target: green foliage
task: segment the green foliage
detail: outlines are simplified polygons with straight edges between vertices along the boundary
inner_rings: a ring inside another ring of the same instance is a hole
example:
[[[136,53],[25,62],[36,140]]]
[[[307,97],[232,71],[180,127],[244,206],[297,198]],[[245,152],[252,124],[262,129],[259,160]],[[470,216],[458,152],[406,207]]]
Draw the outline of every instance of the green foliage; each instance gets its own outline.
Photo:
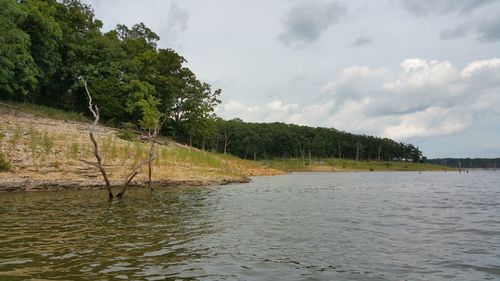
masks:
[[[6,157],[1,151],[0,154],[0,171],[6,171],[10,169],[11,168],[11,164],[10,163]]]
[[[130,129],[120,129],[116,134],[117,137],[123,140],[129,141],[133,141],[136,140],[137,136],[137,133],[134,131]]]
[[[29,35],[19,27],[19,24],[28,16],[14,0],[0,0],[0,97],[8,97],[12,99],[24,100],[29,98],[36,88],[38,82],[36,78],[38,71],[30,51],[31,47],[31,43]]]
[[[62,62],[62,57],[58,48],[63,39],[61,27],[56,18],[58,11],[59,4],[54,0],[45,1],[28,0],[17,3],[24,12],[26,16],[18,25],[25,33],[29,35],[31,56],[36,64],[37,68],[37,74],[36,76],[39,87],[38,89],[46,87],[50,84],[52,76],[56,73],[61,66]],[[32,93],[31,100],[38,95],[44,93]]]
[[[142,82],[138,80],[132,80],[130,84],[130,92],[129,97],[126,104],[127,106],[127,111],[130,113],[138,112],[136,115],[140,117],[139,122],[140,127],[146,130],[152,130],[156,128],[159,124],[160,120],[163,115],[159,110],[160,100],[154,96],[155,88],[150,84],[146,82]]]
[[[228,121],[220,120],[216,121],[217,133],[215,140],[218,141],[211,147],[220,152],[225,152],[225,147],[229,153],[246,159],[250,158],[265,159],[277,157],[294,158],[328,158],[337,157],[353,159],[368,160],[400,160],[418,162],[422,157],[422,152],[416,147],[410,144],[401,143],[385,138],[379,138],[372,136],[352,134],[330,128],[317,128],[280,123],[245,123],[238,119]]]

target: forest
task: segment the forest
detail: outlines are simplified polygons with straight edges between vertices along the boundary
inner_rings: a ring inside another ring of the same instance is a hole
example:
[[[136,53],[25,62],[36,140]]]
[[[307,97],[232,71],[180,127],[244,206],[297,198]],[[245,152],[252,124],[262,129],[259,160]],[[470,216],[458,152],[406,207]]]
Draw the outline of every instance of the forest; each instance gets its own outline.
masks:
[[[425,159],[418,147],[384,138],[353,134],[330,128],[317,128],[279,123],[246,123],[239,119],[223,120],[215,115],[215,108],[220,102],[221,91],[202,81],[186,66],[186,59],[174,50],[159,48],[159,36],[141,22],[130,27],[120,24],[114,29],[104,32],[102,22],[95,17],[92,7],[77,0],[0,0],[0,99],[7,101],[38,104],[89,115],[87,107],[87,95],[82,81],[86,81],[95,103],[99,107],[102,121],[109,126],[130,129],[147,129],[147,118],[163,119],[161,134],[176,140],[202,149],[232,154],[247,159],[265,159],[275,157],[333,157],[366,160],[390,160],[420,161]]]

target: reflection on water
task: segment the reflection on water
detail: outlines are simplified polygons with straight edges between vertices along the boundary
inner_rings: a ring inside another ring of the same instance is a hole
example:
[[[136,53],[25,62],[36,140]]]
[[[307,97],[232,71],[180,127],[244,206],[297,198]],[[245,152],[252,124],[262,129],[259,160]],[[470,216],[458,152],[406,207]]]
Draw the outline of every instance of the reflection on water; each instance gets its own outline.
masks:
[[[158,190],[153,193],[133,189],[123,201],[108,203],[103,191],[52,192],[48,193],[0,193],[0,280],[69,280],[114,280],[119,279],[140,280],[191,279],[200,280],[367,280],[489,280],[500,279],[500,173],[478,171],[467,174],[449,173],[316,173],[257,178],[250,184],[203,188],[181,188]]]

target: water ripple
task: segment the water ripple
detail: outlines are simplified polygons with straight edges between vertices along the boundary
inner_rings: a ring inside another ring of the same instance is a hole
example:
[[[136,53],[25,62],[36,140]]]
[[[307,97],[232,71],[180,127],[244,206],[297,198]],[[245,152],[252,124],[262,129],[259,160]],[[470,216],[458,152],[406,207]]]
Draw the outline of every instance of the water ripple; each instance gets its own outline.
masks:
[[[500,280],[500,222],[499,218],[500,194],[498,187],[500,172],[472,172],[467,174],[445,173],[318,173],[256,178],[250,184],[203,188],[177,188],[155,191],[131,190],[124,200],[107,203],[103,191],[89,191],[41,193],[0,193],[0,280],[69,280],[302,280]]]

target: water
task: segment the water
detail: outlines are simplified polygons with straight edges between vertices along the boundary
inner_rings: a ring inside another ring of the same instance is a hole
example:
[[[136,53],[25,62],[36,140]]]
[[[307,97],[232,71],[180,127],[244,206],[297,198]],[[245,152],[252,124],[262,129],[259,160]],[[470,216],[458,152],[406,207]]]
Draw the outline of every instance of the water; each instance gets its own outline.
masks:
[[[248,184],[209,187],[164,189],[151,192],[131,189],[124,200],[107,204],[105,191],[89,191],[30,193],[0,193],[0,280],[286,280],[500,280],[500,172],[475,171],[470,173],[309,173],[257,178]]]

